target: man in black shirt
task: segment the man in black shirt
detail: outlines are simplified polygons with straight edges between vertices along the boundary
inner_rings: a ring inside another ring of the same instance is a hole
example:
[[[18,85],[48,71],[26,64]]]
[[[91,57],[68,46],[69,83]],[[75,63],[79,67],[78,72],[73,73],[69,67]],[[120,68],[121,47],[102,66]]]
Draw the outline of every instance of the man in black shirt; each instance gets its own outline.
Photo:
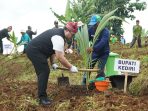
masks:
[[[32,41],[32,38],[33,40],[32,35],[36,35],[37,33],[37,29],[34,33],[32,30],[31,26],[28,26],[28,30],[26,32],[29,36]]]
[[[2,39],[6,37],[7,37],[8,41],[10,37],[8,33],[9,32],[11,32],[12,28],[12,26],[10,26],[1,30],[0,31],[0,53],[3,53],[3,48]]]
[[[71,39],[77,32],[78,26],[77,28],[77,23],[73,22],[68,22],[64,28],[56,28],[50,29],[42,33],[33,39],[28,45],[26,49],[26,53],[28,57],[31,61],[35,69],[36,75],[37,75],[38,85],[38,91],[39,103],[43,105],[49,105],[51,104],[51,100],[48,97],[46,92],[50,70],[48,63],[48,58],[50,58],[50,62],[53,68],[55,69],[59,66],[53,62],[56,62],[54,61],[55,57],[57,58],[62,65],[69,69],[69,71],[74,73],[78,72],[78,69],[67,60],[64,55],[64,46],[67,40]]]

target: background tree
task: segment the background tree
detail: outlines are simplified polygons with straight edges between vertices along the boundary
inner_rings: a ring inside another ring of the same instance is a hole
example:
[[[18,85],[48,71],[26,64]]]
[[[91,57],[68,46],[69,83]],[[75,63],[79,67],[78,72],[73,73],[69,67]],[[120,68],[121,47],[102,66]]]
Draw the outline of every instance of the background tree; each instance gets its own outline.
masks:
[[[67,4],[66,9],[65,16],[61,15],[59,15],[51,9],[55,16],[63,23],[64,23],[67,21],[82,21],[82,22],[87,24],[91,15],[96,14],[98,14],[103,17],[106,14],[112,10],[119,8],[115,13],[115,16],[121,17],[123,19],[128,18],[132,20],[136,18],[135,17],[133,14],[133,12],[137,10],[141,11],[145,10],[147,5],[146,2],[140,2],[140,0],[136,0],[135,2],[131,2],[131,0],[67,0]],[[119,36],[124,33],[124,31],[122,27],[122,21],[120,20],[112,20],[108,25],[109,28],[113,30],[110,31],[114,34]]]
[[[116,11],[115,14],[117,16],[123,18],[123,19],[128,18],[132,20],[135,19],[135,15],[134,17],[133,12],[137,10],[141,11],[145,9],[146,9],[146,2],[140,2],[140,0],[136,0],[136,2],[131,2],[131,0],[94,0],[95,2],[95,6],[97,7],[95,11],[96,13],[100,13],[102,14],[107,13],[107,12],[112,10],[118,7],[120,9]],[[110,25],[111,28],[112,26],[112,30],[113,34],[120,36],[122,34],[123,34],[124,31],[122,27],[122,21],[118,20],[113,20]]]
[[[60,15],[55,12],[51,9],[50,9],[53,13],[58,19],[59,21],[65,24],[65,22],[70,21],[82,21],[83,23],[87,23],[89,18],[90,18],[91,15],[95,12],[96,8],[94,4],[94,1],[92,0],[67,0],[66,10],[65,11],[65,15]]]

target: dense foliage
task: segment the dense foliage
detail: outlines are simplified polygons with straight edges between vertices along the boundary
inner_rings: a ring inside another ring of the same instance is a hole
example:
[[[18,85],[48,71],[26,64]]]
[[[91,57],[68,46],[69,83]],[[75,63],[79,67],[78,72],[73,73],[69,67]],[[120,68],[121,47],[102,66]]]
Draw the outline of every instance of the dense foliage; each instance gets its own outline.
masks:
[[[136,0],[136,2],[131,2],[131,0],[67,0],[67,4],[66,11],[65,15],[59,15],[51,9],[55,16],[63,23],[65,23],[67,21],[82,21],[82,22],[87,24],[91,15],[94,14],[98,14],[102,16],[102,17],[109,12],[114,9],[119,8],[118,12],[117,10],[115,14],[115,15],[124,19],[127,18],[128,18],[132,20],[136,17],[133,14],[133,12],[137,10],[141,11],[145,10],[147,5],[146,2],[140,2],[140,0]],[[122,21],[120,20],[113,20],[112,22],[108,24],[114,34],[117,35],[123,34],[124,30],[122,28]]]

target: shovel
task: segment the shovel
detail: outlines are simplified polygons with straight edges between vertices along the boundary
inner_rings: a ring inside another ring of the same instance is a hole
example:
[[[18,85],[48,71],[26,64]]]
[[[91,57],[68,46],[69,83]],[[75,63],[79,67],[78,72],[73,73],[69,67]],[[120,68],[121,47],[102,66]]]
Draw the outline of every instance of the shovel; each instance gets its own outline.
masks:
[[[70,85],[69,78],[70,77],[64,77],[64,74],[62,72],[62,76],[57,78],[58,82],[58,85],[61,86],[69,86]],[[80,71],[85,72],[83,71],[88,72],[96,72],[100,69],[77,69]],[[56,69],[64,70],[68,71],[69,69],[63,67],[59,67]]]
[[[57,78],[58,82],[58,85],[61,86],[69,86],[70,85],[69,81],[69,77],[64,77],[64,74],[62,72],[62,76]]]

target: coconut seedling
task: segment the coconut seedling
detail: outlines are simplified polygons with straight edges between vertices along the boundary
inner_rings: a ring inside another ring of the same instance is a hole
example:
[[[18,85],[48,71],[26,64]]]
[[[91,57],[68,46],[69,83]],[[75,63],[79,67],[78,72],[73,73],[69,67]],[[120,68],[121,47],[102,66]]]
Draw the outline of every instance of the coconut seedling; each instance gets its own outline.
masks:
[[[13,59],[12,53],[15,57],[16,56],[18,52],[17,49],[18,45],[17,47],[17,37],[15,35],[14,30],[10,36],[10,40],[14,45],[14,46],[10,54],[10,58],[12,56]],[[14,52],[14,53],[13,54],[13,52]]]

